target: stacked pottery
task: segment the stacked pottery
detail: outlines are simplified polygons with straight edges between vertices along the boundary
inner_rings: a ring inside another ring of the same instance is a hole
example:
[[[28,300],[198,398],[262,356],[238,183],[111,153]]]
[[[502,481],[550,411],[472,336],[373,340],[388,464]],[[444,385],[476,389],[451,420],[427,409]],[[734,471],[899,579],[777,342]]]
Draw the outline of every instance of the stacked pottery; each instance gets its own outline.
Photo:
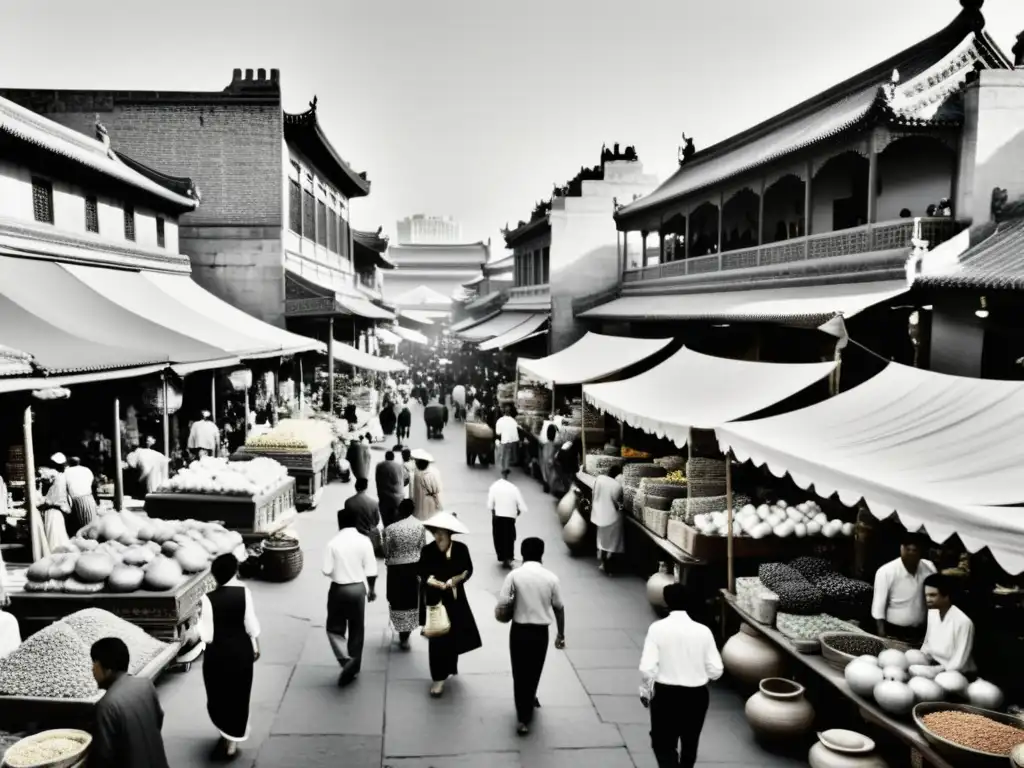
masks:
[[[740,627],[740,631],[729,639],[724,646],[721,653],[725,669],[732,677],[749,686],[757,686],[762,679],[775,677],[783,673],[784,658],[780,650],[747,624],[743,623]]]
[[[875,744],[873,740],[855,732],[841,729],[834,729],[818,734],[818,742],[813,745],[808,756],[809,768],[888,768],[886,761],[874,754]]]
[[[667,607],[663,597],[664,588],[676,581],[672,565],[666,562],[660,564],[659,571],[655,573],[649,578],[646,588],[647,596],[648,600],[652,606],[658,609],[664,609]]]
[[[559,502],[556,508],[556,512],[560,523],[564,527],[569,521],[578,504],[577,492],[574,486],[567,492]]]
[[[804,696],[804,687],[796,682],[782,678],[772,677],[760,681],[759,691],[748,699],[745,706],[746,717],[756,737],[764,741],[777,742],[800,738],[813,725],[815,713],[813,707]]]

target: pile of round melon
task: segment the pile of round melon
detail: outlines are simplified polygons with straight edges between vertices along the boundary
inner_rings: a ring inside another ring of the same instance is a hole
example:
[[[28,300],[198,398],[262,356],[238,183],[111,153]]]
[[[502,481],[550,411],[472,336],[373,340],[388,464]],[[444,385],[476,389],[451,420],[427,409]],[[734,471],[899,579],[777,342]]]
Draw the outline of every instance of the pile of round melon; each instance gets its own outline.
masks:
[[[287,469],[277,461],[266,457],[256,457],[249,461],[229,462],[226,458],[204,457],[192,463],[158,488],[158,493],[191,493],[215,495],[254,496],[264,495],[276,488],[288,477]]]
[[[206,570],[215,557],[229,553],[245,556],[241,535],[218,524],[192,520],[176,521],[143,518],[128,512],[110,512],[81,529],[74,538],[28,568],[26,592],[62,592],[76,594],[92,594],[100,592],[126,593],[138,590],[163,591],[175,589],[192,575]]]
[[[757,506],[749,503],[734,513],[732,531],[734,536],[748,536],[757,540],[772,535],[782,538],[790,537],[823,536],[829,538],[840,536],[853,536],[854,525],[837,519],[829,520],[818,504],[813,500],[791,506],[785,501],[781,500],[772,505],[764,504]],[[729,532],[727,509],[694,517],[694,526],[701,534],[709,536],[726,536]]]

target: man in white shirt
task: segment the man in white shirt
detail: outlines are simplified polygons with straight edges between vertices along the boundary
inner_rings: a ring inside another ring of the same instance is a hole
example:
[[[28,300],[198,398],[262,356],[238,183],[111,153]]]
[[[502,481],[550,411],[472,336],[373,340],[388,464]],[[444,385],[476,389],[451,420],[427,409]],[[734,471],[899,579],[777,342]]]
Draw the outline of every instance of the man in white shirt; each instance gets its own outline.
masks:
[[[217,456],[220,442],[220,432],[212,419],[211,411],[205,410],[201,414],[201,419],[192,424],[188,440],[187,447],[197,459],[206,456]]]
[[[327,603],[326,632],[334,654],[342,668],[338,682],[339,686],[345,686],[352,682],[360,671],[365,629],[365,603],[375,601],[375,584],[378,573],[377,562],[370,539],[359,531],[360,520],[358,515],[342,508],[338,513],[339,533],[327,544],[322,571],[331,581]]]
[[[973,659],[974,626],[972,620],[953,603],[952,596],[955,583],[951,577],[934,573],[925,580],[924,592],[928,607],[927,630],[921,650],[946,671],[955,671],[967,674],[976,671]]]
[[[521,551],[524,565],[508,575],[500,591],[496,616],[511,611],[511,624],[509,642],[515,701],[518,722],[517,731],[521,735],[528,733],[534,710],[539,704],[536,695],[546,657],[550,623],[555,622],[557,627],[555,647],[562,650],[565,646],[565,618],[558,577],[542,566],[545,545],[542,539],[529,537],[522,542]]]
[[[916,534],[908,534],[901,545],[900,557],[880,567],[875,576],[872,615],[876,622],[878,635],[908,642],[919,642],[923,638],[927,613],[924,594],[924,584],[927,578],[936,572],[936,566],[930,561],[921,558],[927,546],[927,540]]]
[[[639,669],[643,678],[641,702],[650,708],[651,743],[659,768],[693,768],[696,762],[700,737],[709,704],[709,682],[720,678],[723,672],[723,663],[710,629],[692,620],[686,610],[690,599],[688,589],[680,584],[670,584],[664,588],[663,596],[670,613],[668,617],[652,624],[647,633]]]
[[[511,416],[511,410],[506,406],[504,413],[497,421],[495,425],[495,432],[497,444],[496,458],[500,470],[510,470],[515,460],[515,455],[520,439],[518,422]]]
[[[514,557],[514,547],[516,539],[516,521],[519,515],[528,508],[519,489],[508,480],[510,470],[503,468],[501,478],[490,487],[488,495],[488,508],[492,516],[492,535],[497,559],[504,567],[509,568]]]

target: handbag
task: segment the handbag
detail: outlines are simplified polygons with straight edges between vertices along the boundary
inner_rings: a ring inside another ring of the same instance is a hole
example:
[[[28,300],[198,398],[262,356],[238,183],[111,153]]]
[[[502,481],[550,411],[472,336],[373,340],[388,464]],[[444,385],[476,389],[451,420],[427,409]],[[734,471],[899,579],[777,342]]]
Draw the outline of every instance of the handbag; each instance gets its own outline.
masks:
[[[441,602],[436,605],[430,605],[426,606],[426,622],[422,633],[424,637],[431,638],[442,637],[448,634],[451,629],[451,623],[447,611]]]
[[[495,619],[501,623],[510,623],[514,616],[516,594],[514,581],[510,581],[510,597],[506,600],[500,598],[495,607]]]

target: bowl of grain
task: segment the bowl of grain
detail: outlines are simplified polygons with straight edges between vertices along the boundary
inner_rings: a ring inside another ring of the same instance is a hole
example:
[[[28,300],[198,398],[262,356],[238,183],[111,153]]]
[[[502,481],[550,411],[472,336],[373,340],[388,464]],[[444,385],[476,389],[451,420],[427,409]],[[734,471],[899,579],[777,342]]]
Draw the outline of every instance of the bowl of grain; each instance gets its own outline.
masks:
[[[1012,751],[1017,745],[1024,744],[1024,719],[1014,716],[967,705],[942,702],[924,702],[916,705],[913,710],[913,720],[925,739],[936,751],[958,767],[971,768],[1005,768]]]
[[[823,657],[832,666],[841,671],[852,661],[862,655],[878,656],[882,651],[891,648],[906,650],[911,647],[907,644],[863,633],[847,632],[827,632],[820,635],[819,640]]]
[[[93,737],[88,732],[75,729],[56,729],[45,731],[22,739],[8,749],[3,760],[3,768],[71,768],[84,765]]]

